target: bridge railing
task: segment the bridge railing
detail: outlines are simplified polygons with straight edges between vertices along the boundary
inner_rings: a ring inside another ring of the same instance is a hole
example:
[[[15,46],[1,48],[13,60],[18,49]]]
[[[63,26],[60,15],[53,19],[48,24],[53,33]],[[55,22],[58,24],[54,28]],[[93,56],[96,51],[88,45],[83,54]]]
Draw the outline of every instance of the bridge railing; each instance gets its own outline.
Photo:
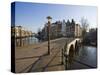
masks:
[[[72,39],[68,39],[65,44],[61,51],[62,51],[62,55],[61,60],[62,58],[61,64],[64,64],[65,66],[65,70],[69,69],[68,68],[68,62],[69,58],[68,60],[69,56],[67,53],[68,44],[77,38],[70,38]]]

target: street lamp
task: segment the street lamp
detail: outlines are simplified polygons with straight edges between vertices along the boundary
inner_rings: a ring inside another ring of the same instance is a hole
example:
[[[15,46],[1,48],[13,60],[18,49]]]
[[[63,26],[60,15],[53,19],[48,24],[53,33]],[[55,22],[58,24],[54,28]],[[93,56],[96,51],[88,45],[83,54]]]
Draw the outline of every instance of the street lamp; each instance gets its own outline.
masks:
[[[48,29],[47,27],[48,31],[47,29],[48,33],[48,54],[50,54],[50,28],[52,17],[48,16],[47,18],[48,22],[47,25],[48,23]]]

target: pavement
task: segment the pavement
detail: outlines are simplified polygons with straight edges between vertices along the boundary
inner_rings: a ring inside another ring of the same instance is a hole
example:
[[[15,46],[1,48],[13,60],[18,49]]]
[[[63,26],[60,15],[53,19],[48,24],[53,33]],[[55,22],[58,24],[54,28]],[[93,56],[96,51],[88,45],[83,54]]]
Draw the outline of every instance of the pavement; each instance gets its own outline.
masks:
[[[68,40],[67,38],[58,38],[60,39],[51,40],[50,43],[50,53],[49,55],[47,54],[48,50],[48,42],[43,42],[33,45],[26,46],[22,47],[16,47],[15,54],[15,61],[16,73],[20,73],[35,72],[40,72],[55,71],[71,70],[78,69],[86,69],[95,68],[98,66],[94,65],[94,67],[92,63],[91,65],[92,58],[96,59],[96,56],[93,56],[93,54],[96,55],[96,54],[95,50],[91,52],[91,48],[90,50],[84,49],[86,50],[81,50],[75,53],[74,52],[74,56],[68,58],[69,61],[65,61],[65,60],[65,58],[63,59],[64,63],[63,65],[62,63],[62,48],[63,48],[65,44]],[[96,65],[96,60],[93,60],[95,63]],[[88,62],[87,60],[88,58]]]
[[[60,66],[61,62],[61,50],[64,45],[66,42],[66,38],[62,38],[58,39],[50,41],[51,46],[50,47],[50,55],[47,55],[48,47],[48,46],[47,42],[45,42],[33,45],[22,47],[16,47],[15,54],[15,61],[16,73],[29,72],[37,72],[46,71],[50,71],[50,70],[52,71],[61,70],[62,67],[62,69],[64,68],[61,64]],[[52,70],[51,68],[50,66],[52,66]]]

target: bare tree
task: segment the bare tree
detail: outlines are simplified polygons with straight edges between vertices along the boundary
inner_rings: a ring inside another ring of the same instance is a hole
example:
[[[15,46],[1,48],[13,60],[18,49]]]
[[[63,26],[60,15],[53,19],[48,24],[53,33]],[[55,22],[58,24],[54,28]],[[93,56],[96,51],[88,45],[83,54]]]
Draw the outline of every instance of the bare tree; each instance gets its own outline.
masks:
[[[81,24],[83,29],[87,30],[89,25],[88,20],[83,17],[81,19]]]
[[[82,16],[80,23],[81,21],[82,31],[82,38],[84,39],[89,26],[88,20],[83,17]]]

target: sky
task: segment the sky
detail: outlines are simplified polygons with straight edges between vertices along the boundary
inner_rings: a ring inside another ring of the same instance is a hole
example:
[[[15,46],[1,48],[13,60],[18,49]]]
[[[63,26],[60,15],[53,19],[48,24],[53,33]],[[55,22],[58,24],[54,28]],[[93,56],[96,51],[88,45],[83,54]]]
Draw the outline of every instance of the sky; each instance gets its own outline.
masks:
[[[36,33],[38,30],[43,28],[45,23],[47,22],[47,21],[46,17],[49,16],[53,17],[52,18],[52,23],[56,21],[63,21],[63,18],[67,23],[68,18],[71,22],[72,17],[76,22],[77,23],[81,24],[80,23],[80,21],[82,17],[86,18],[88,20],[89,26],[90,28],[97,27],[97,7],[95,6],[81,6],[77,5],[57,4],[52,4],[36,3],[20,2],[16,2],[15,9],[15,23],[16,27],[18,25],[20,25],[29,30],[31,30],[31,31]]]

